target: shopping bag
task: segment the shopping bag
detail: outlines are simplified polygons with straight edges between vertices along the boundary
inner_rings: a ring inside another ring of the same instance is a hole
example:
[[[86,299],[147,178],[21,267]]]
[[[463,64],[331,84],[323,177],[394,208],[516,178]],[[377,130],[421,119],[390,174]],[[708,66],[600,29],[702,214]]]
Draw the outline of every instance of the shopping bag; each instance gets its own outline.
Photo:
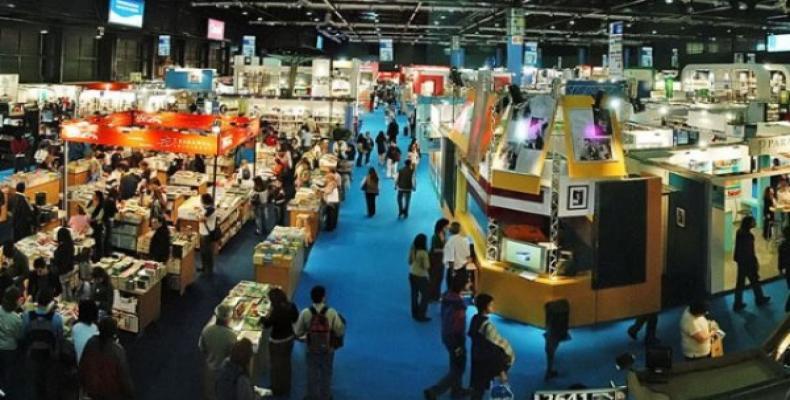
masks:
[[[493,400],[514,400],[514,395],[509,385],[510,384],[498,382],[491,388],[490,399]]]
[[[711,346],[711,357],[715,358],[724,356],[723,338],[719,336],[717,336],[712,339]]]

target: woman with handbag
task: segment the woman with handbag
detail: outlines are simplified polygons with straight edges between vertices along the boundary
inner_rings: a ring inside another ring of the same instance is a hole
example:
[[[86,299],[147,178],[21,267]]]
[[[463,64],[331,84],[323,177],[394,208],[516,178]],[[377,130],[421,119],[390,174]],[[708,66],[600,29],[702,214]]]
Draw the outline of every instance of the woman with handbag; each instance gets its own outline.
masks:
[[[204,193],[201,197],[202,206],[196,210],[199,215],[200,254],[201,258],[202,272],[209,276],[213,275],[214,259],[214,249],[215,243],[219,240],[218,236],[216,211],[214,205],[214,200],[210,194]]]
[[[503,384],[507,384],[507,372],[515,360],[515,356],[512,347],[509,342],[500,335],[488,317],[493,310],[493,297],[484,293],[475,296],[475,305],[478,311],[471,321],[468,334],[471,339],[471,374],[470,378],[471,400],[482,400],[493,379],[498,377]]]
[[[379,193],[379,179],[375,169],[371,167],[369,170],[368,174],[363,181],[361,188],[365,195],[367,210],[367,217],[369,218],[374,216],[376,211],[376,198]]]

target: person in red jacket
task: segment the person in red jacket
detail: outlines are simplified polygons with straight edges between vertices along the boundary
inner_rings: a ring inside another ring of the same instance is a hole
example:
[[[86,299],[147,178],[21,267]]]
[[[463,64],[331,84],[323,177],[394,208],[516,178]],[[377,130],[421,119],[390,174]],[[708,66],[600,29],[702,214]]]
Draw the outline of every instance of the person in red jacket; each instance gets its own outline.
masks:
[[[14,156],[14,172],[24,171],[26,168],[26,156],[29,149],[29,145],[27,141],[23,136],[19,134],[15,134],[10,144],[11,151]]]
[[[118,325],[113,318],[104,318],[99,323],[99,335],[90,339],[85,346],[79,365],[79,376],[80,384],[85,393],[92,399],[130,400],[134,398],[131,375],[124,348],[117,341]]]

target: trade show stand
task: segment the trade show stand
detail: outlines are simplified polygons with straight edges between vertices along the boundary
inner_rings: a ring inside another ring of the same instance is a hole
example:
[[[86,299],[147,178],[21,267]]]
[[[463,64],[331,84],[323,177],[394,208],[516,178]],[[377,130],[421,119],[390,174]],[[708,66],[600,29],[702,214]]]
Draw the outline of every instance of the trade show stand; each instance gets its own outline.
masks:
[[[292,297],[298,284],[305,261],[307,240],[305,230],[300,228],[276,226],[264,242],[259,243],[255,248],[253,256],[253,262],[256,282],[269,284],[281,287],[289,297]]]

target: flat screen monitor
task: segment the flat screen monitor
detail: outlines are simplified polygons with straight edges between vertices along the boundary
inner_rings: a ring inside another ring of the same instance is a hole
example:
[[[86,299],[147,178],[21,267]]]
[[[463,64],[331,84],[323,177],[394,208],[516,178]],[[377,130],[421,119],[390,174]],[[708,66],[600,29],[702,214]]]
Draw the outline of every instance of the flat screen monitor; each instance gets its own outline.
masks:
[[[144,8],[145,4],[145,0],[109,0],[109,12],[108,23],[138,28],[142,28],[143,24]]]
[[[790,34],[781,34],[777,35],[767,35],[767,44],[766,48],[768,52],[785,52],[790,51]]]
[[[218,41],[224,40],[225,23],[222,21],[209,18],[207,28],[207,38],[211,40],[220,40]]]
[[[503,240],[504,248],[504,255],[503,260],[507,262],[536,273],[542,273],[544,269],[544,248],[536,244],[508,239]]]

